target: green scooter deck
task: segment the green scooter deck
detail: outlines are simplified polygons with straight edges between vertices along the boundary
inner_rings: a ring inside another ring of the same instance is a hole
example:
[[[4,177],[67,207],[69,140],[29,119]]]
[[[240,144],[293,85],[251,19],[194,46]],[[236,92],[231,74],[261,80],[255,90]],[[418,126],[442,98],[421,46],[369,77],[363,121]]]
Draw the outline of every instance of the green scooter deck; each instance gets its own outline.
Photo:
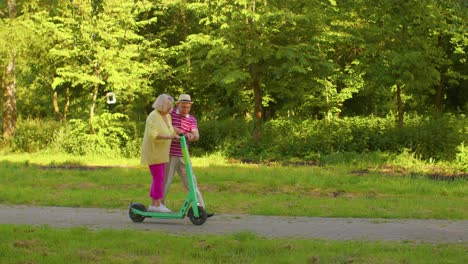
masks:
[[[132,207],[133,212],[140,215],[147,217],[154,218],[165,218],[176,219],[180,218],[181,219],[185,217],[185,212],[180,211],[180,212],[165,213],[146,211],[141,211],[137,209],[133,208]]]

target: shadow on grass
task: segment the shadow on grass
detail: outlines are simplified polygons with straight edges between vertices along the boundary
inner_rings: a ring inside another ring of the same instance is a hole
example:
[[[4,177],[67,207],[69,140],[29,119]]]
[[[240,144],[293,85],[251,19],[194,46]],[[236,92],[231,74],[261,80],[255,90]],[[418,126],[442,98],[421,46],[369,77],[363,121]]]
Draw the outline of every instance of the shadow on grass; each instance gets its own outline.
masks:
[[[41,169],[45,170],[54,169],[79,170],[96,170],[105,169],[126,168],[138,168],[138,166],[130,165],[87,165],[81,162],[73,161],[67,161],[56,163],[58,162],[52,162],[48,165],[44,165],[31,163],[27,160],[26,161],[20,162],[4,161],[0,161],[0,166],[4,168],[13,168],[28,167],[32,167]]]

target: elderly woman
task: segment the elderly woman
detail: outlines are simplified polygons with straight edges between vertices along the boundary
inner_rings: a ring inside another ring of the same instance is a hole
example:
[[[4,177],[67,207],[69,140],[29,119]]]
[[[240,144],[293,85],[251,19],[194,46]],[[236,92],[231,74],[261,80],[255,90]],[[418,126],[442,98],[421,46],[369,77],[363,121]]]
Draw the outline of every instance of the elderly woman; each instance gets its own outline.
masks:
[[[167,213],[172,212],[165,205],[161,203],[164,193],[163,194],[165,171],[165,165],[169,160],[169,152],[172,138],[178,140],[179,138],[172,125],[170,113],[173,107],[174,99],[170,96],[166,94],[160,94],[152,105],[154,109],[147,117],[146,122],[144,135],[142,143],[141,162],[142,165],[148,165],[153,179],[149,195],[152,200],[151,204],[148,208],[148,211]]]

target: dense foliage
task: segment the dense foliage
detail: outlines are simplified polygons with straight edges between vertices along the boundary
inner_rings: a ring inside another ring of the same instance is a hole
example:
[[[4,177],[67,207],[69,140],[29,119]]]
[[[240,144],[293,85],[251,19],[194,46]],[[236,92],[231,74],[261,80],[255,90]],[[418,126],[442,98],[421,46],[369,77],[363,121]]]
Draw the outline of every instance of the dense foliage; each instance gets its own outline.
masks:
[[[19,151],[35,151],[47,149],[80,155],[88,154],[138,156],[145,117],[152,102],[159,93],[168,93],[175,96],[182,92],[191,94],[195,101],[192,111],[199,121],[202,138],[192,149],[197,153],[221,151],[228,155],[254,160],[294,158],[311,159],[323,153],[381,151],[399,152],[408,150],[426,159],[466,160],[468,93],[466,3],[460,0],[360,1],[311,0],[221,0],[217,1],[189,0],[164,1],[160,0],[82,0],[60,1],[30,0],[9,0],[0,2],[0,77],[2,89],[2,148]],[[116,93],[117,104],[106,104],[107,92]]]

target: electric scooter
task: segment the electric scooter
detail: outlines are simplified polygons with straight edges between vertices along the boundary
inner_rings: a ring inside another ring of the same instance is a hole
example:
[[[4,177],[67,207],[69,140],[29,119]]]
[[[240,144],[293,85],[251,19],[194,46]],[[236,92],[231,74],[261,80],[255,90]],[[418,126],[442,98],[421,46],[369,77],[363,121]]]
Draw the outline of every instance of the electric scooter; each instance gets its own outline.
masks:
[[[138,223],[142,222],[146,218],[182,219],[187,215],[191,222],[195,225],[200,225],[204,224],[207,219],[207,214],[206,210],[202,207],[198,205],[198,198],[195,191],[195,184],[193,178],[193,173],[188,151],[187,144],[185,136],[182,133],[180,136],[180,142],[186,169],[189,187],[189,191],[188,195],[183,204],[179,212],[164,213],[147,211],[147,208],[143,204],[139,203],[132,203],[129,207],[129,216],[132,221]]]

